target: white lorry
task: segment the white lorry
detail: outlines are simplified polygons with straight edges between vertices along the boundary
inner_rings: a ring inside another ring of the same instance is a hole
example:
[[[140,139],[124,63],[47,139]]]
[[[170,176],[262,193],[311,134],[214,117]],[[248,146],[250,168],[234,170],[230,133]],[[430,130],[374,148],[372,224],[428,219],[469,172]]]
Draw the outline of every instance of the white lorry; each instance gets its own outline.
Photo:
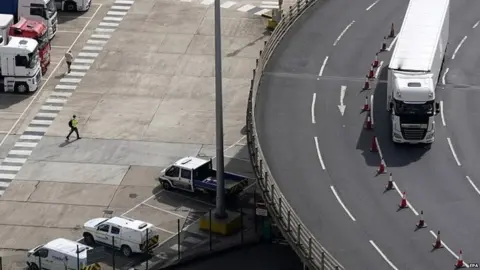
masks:
[[[38,46],[38,42],[33,39],[20,37],[9,37],[8,33],[9,29],[6,27],[1,30],[2,32],[0,38],[0,81],[3,85],[3,90],[7,92],[26,93],[36,91],[40,85],[42,76],[40,59]],[[0,17],[0,27],[7,25],[11,25],[14,16],[3,14]]]
[[[38,246],[27,252],[27,265],[30,270],[48,269],[53,270],[71,270],[82,269],[88,265],[87,259],[89,251],[94,250],[90,247],[77,242],[62,238],[58,238],[49,242],[46,244]]]
[[[87,221],[84,225],[84,231],[83,235],[85,243],[88,245],[92,245],[97,243],[118,249],[127,257],[131,256],[134,253],[139,253],[146,252],[159,245],[159,234],[153,231],[153,225],[149,223],[124,217],[114,217],[110,218],[97,218]]]
[[[57,9],[59,10],[71,12],[77,11],[80,12],[88,11],[91,5],[92,0],[55,0],[55,4]]]
[[[430,144],[434,142],[435,136],[435,115],[440,112],[439,102],[435,102],[436,96],[435,89],[440,76],[448,40],[449,32],[449,20],[450,0],[410,0],[406,13],[388,69],[387,104],[387,110],[391,112],[392,130],[392,140],[396,143],[423,143]]]

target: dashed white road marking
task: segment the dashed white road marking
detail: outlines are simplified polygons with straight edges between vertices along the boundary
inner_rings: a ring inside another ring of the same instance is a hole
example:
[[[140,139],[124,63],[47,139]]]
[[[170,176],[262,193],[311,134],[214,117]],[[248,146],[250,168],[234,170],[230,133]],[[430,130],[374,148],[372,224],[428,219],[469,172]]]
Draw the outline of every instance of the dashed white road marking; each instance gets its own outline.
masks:
[[[210,5],[214,3],[214,0],[203,0],[201,3],[201,4],[206,5]]]
[[[375,78],[380,78],[378,77],[379,75],[381,70],[384,63],[382,60],[379,64],[375,74]]]
[[[331,189],[334,195],[339,203],[345,211],[350,218],[354,221],[356,221],[356,220],[345,205],[337,193],[334,187],[335,186],[330,186]]]
[[[391,51],[391,50],[397,41],[398,37],[398,35],[397,35],[389,46],[388,45],[387,51]]]
[[[102,51],[103,49],[103,47],[99,46],[84,46],[82,49],[82,50],[87,51]],[[94,40],[88,40],[87,43],[88,43]],[[99,44],[106,44],[102,42],[102,43]]]
[[[441,241],[442,245],[450,254],[457,259],[459,258],[457,254],[450,249],[443,241]],[[437,235],[436,233],[431,230],[430,229],[430,233],[436,240]],[[464,266],[465,264],[466,268],[469,268],[467,262],[464,261]]]
[[[237,11],[244,12],[248,12],[250,10],[255,8],[255,6],[248,4],[245,5],[237,9]]]
[[[374,95],[372,95],[370,96],[370,100],[371,108],[370,113],[371,123],[373,127],[374,125],[373,109],[374,99]],[[382,155],[379,156],[383,159]],[[378,140],[377,142],[377,147],[378,145]],[[379,153],[381,153],[380,150]],[[383,65],[383,60],[382,63]]]
[[[475,29],[480,23],[480,21],[477,21],[473,26],[472,28]]]
[[[444,115],[444,102],[442,101],[440,101],[440,112],[442,124],[444,126],[446,126],[446,123]]]
[[[366,8],[366,11],[368,11],[376,5],[379,1],[380,0],[376,0],[376,1],[371,4],[371,5]]]
[[[124,16],[128,13],[127,12],[115,11],[109,11],[108,10],[107,15],[114,16]]]
[[[260,16],[270,11],[270,9],[263,9],[259,11],[254,13],[256,15]]]
[[[474,183],[469,176],[466,176],[466,178],[472,186],[477,193],[478,194],[480,195],[480,191]]]
[[[312,124],[315,124],[316,123],[315,118],[315,109],[316,97],[316,93],[313,93],[313,95],[311,107],[311,114]]]
[[[355,22],[354,19],[352,22],[348,24],[345,28],[340,34],[335,41],[334,40],[333,46],[336,46],[342,37],[347,31]]]
[[[445,70],[445,71],[442,77],[442,84],[445,85],[446,83],[446,76],[449,71],[449,70],[448,66]]]
[[[453,59],[451,60],[455,59],[456,55],[463,44],[467,38],[467,36],[464,36],[460,42],[457,46],[456,49],[455,49],[451,59]]]
[[[386,256],[373,241],[374,240],[369,240],[370,243],[380,255],[390,266],[392,269],[397,270],[399,269],[386,257]]]
[[[104,21],[114,21],[118,22],[123,20],[123,17],[114,17],[106,16],[108,17],[104,17],[103,20]]]
[[[327,63],[329,57],[327,55],[326,58],[324,60],[318,75],[319,77],[322,76],[323,73]]]
[[[453,156],[454,156],[454,158],[458,166],[461,166],[461,164],[455,151],[452,143],[450,138],[447,138],[447,141],[448,143]]]
[[[315,136],[314,138],[317,154],[323,171],[324,170],[326,169],[324,164],[323,159],[321,155],[318,139],[319,138]]]
[[[227,1],[223,3],[219,6],[222,8],[226,8],[227,9],[235,5],[237,3],[232,1],[231,1]]]
[[[22,118],[23,120],[23,115],[28,111],[37,98],[41,93],[46,85],[49,85],[45,82],[36,92],[35,94],[29,103],[7,133],[5,134],[4,138],[0,142],[0,146],[3,145],[9,136],[21,120]],[[92,16],[87,22],[84,27],[78,34],[76,38],[75,38],[73,42],[67,49],[71,49],[76,43],[80,37],[82,35],[89,25],[102,6],[102,4],[100,4],[95,11]],[[55,75],[57,70],[63,62],[64,58],[64,55],[60,60],[60,61],[53,69],[51,73],[47,78],[47,81],[49,81],[51,77]]]
[[[279,8],[278,1],[262,1],[260,7],[260,8],[273,9],[277,9]]]

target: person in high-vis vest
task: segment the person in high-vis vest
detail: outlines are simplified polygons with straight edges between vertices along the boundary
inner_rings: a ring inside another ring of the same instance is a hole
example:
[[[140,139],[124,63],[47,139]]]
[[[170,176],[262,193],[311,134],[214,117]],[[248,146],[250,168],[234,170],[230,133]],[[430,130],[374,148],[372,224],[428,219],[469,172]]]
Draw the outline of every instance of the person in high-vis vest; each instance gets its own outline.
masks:
[[[77,139],[81,139],[79,135],[78,128],[78,120],[76,119],[76,115],[73,115],[72,119],[70,120],[68,124],[69,124],[70,130],[69,134],[66,137],[66,139],[69,140],[70,135],[74,132],[76,133]]]

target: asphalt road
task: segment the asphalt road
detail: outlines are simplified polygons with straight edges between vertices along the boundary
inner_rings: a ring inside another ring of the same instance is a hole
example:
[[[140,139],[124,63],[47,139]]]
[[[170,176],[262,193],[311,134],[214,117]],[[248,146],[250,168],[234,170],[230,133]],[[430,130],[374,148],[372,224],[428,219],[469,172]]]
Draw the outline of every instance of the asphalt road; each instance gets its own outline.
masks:
[[[399,29],[408,1],[379,0],[375,5],[369,1],[339,1],[320,3],[305,14],[293,28],[272,57],[261,85],[256,114],[259,137],[270,167],[278,184],[299,216],[320,241],[348,269],[450,269],[455,261],[455,253],[462,248],[466,262],[479,262],[480,257],[474,246],[478,242],[480,213],[476,209],[480,196],[466,178],[467,174],[473,183],[480,180],[475,160],[478,147],[476,141],[477,127],[475,102],[479,88],[473,85],[480,82],[476,77],[475,68],[479,63],[475,45],[479,37],[478,28],[472,28],[480,18],[480,3],[461,1],[451,1],[450,42],[444,67],[450,70],[445,77],[446,85],[440,85],[437,91],[439,99],[444,102],[444,117],[438,116],[436,141],[430,149],[419,147],[395,147],[390,143],[388,117],[385,111],[385,83],[376,83],[374,105],[375,131],[364,131],[363,126],[365,115],[360,112],[364,99],[374,91],[361,91],[364,78],[372,61],[392,23]],[[374,176],[380,161],[379,155],[369,151],[373,134],[378,137],[384,159],[401,191],[406,191],[413,210],[397,210],[400,197],[396,191],[382,192],[388,179],[387,175]],[[448,247],[431,253],[433,237],[429,230],[441,230],[442,239]],[[424,211],[428,228],[414,232],[420,210]],[[343,100],[346,109],[343,117],[339,110],[342,88],[345,94]],[[380,60],[387,64],[390,56],[389,52],[380,54]],[[451,151],[449,140],[456,152],[460,167]],[[455,48],[468,35],[460,49]],[[386,73],[380,71],[381,78],[386,79]],[[451,59],[456,50],[456,59]],[[442,117],[448,125],[444,126]]]

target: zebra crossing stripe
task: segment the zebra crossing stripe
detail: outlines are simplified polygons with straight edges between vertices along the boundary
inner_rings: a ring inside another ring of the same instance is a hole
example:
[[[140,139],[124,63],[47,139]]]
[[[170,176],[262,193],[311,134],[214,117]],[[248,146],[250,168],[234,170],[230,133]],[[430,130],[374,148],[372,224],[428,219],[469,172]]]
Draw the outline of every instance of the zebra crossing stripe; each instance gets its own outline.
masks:
[[[38,112],[31,121],[7,155],[0,164],[0,197],[4,194],[10,184],[27,160],[36,146],[43,137],[69,98],[98,56],[103,47],[111,37],[110,33],[114,32],[123,18],[134,3],[132,0],[116,0],[114,5],[110,9],[94,31],[81,50],[71,66],[71,72],[61,79],[54,89],[54,90],[43,104]]]
[[[220,7],[228,9],[229,8],[235,5],[237,3],[232,1],[228,1],[220,5]]]
[[[251,10],[255,8],[255,6],[247,4],[237,9],[237,11],[244,12],[249,12],[247,11]]]

